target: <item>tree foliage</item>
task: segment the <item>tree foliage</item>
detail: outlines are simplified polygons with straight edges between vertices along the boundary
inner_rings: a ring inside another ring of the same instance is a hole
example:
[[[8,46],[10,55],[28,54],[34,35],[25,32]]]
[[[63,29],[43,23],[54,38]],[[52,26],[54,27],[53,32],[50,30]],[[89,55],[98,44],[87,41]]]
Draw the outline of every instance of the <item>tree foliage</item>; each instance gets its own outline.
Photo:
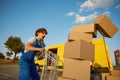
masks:
[[[11,55],[14,53],[10,52],[6,52],[6,56],[11,57]]]
[[[21,52],[23,47],[24,47],[24,45],[20,38],[18,37],[16,37],[10,36],[6,42],[4,44],[6,47],[10,52],[14,52],[15,56],[14,54],[14,60],[16,58],[16,54],[20,53]],[[8,52],[8,54],[9,54],[9,53]]]
[[[4,54],[0,52],[0,59],[4,59],[6,57],[3,55]]]

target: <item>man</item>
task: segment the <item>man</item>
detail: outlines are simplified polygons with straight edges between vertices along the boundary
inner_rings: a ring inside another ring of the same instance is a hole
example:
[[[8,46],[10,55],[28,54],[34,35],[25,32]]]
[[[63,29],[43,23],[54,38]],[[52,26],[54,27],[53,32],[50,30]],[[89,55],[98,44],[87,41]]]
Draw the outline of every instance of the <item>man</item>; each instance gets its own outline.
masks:
[[[32,38],[28,40],[28,41],[25,46],[24,50],[22,51],[22,55],[20,59],[20,69],[19,76],[20,74],[19,79],[20,80],[40,80],[40,77],[37,71],[36,66],[34,62],[34,58],[38,50],[39,51],[44,52],[45,51],[45,47],[44,49],[45,45],[43,43],[45,37],[48,33],[46,29],[44,28],[40,28],[38,29],[37,29],[35,33],[35,37]]]

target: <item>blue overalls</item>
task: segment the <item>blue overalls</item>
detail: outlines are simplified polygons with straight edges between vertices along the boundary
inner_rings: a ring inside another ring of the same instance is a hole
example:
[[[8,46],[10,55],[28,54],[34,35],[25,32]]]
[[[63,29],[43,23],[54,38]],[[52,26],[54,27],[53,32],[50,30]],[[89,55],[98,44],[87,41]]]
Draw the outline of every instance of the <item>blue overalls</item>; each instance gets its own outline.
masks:
[[[40,80],[40,77],[37,71],[36,64],[35,66],[34,59],[35,54],[36,56],[37,51],[30,51],[26,52],[22,51],[22,55],[20,59],[20,69],[19,73],[20,77],[19,75],[19,80]],[[39,43],[37,39],[36,42],[35,47],[37,47],[42,48],[42,44],[40,42]]]

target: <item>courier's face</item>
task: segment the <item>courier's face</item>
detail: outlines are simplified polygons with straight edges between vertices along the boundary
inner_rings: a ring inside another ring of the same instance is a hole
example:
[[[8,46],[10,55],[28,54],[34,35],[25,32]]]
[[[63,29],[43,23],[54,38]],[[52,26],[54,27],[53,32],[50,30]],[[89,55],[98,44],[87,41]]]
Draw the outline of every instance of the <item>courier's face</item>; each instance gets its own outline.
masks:
[[[39,40],[43,40],[45,38],[46,34],[47,33],[42,32],[38,32],[38,36],[37,36]]]

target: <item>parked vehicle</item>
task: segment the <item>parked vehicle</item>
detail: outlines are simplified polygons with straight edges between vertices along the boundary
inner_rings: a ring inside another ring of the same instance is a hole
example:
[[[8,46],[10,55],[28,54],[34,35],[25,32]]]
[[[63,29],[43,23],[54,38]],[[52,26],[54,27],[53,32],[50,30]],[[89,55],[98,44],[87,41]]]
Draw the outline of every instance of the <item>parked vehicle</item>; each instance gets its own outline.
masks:
[[[94,61],[92,65],[94,67],[92,67],[94,72],[108,72],[112,70],[113,70],[112,60],[111,59],[110,52],[109,48],[107,44],[105,44],[105,42],[104,38],[96,38],[98,39],[94,39],[92,42],[95,46],[95,57]],[[50,46],[46,49],[48,50],[53,52],[53,53],[58,55],[59,56],[59,60],[58,65],[59,66],[58,69],[62,71],[64,62],[64,44],[56,44],[51,46]],[[35,63],[39,71],[40,70],[42,69],[44,59],[40,60],[35,60]]]

